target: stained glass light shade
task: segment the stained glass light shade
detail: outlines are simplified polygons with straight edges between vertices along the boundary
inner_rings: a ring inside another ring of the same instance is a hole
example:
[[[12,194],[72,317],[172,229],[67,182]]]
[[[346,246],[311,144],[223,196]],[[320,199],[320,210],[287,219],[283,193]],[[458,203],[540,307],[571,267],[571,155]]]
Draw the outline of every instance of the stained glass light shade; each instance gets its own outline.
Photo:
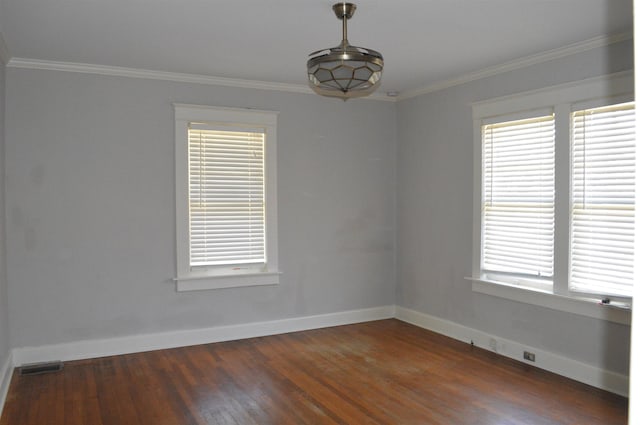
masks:
[[[380,84],[384,63],[382,55],[378,51],[350,45],[347,39],[347,21],[354,13],[356,6],[350,3],[339,3],[332,6],[336,16],[343,21],[343,40],[339,46],[310,53],[311,58],[307,62],[308,79],[310,87],[317,93],[324,96],[336,97],[344,99],[367,96],[375,91]]]

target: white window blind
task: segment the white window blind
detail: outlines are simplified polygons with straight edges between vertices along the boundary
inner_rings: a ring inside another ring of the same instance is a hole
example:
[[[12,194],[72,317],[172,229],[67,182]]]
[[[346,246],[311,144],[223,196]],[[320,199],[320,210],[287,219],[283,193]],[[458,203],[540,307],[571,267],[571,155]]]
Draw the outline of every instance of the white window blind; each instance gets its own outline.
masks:
[[[633,102],[573,112],[571,247],[569,288],[574,291],[612,295],[630,296],[633,283],[635,176],[635,123]]]
[[[265,133],[259,129],[218,129],[205,125],[190,123],[188,133],[189,157],[189,230],[190,266],[208,266],[257,263],[266,263],[265,244],[265,204],[264,153]]]
[[[554,115],[487,125],[482,126],[483,153],[482,212],[482,247],[481,266],[483,270],[512,273],[534,277],[551,277],[553,273],[554,243],[554,146],[555,142]]]

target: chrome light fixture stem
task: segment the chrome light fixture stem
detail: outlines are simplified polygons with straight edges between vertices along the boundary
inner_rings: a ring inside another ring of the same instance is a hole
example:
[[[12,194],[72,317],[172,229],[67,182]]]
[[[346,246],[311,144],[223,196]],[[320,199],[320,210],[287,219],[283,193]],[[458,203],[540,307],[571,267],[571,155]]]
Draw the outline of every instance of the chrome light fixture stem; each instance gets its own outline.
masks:
[[[342,20],[342,29],[343,33],[342,38],[342,46],[348,46],[347,27],[347,22],[354,14],[356,9],[356,5],[351,3],[337,3],[339,4],[334,4],[332,8],[338,19]]]
[[[384,64],[382,55],[374,50],[350,45],[348,41],[347,22],[353,15],[356,9],[356,5],[351,3],[338,3],[333,5],[333,10],[337,18],[342,20],[342,42],[336,47],[325,49],[311,53],[307,65],[307,70],[310,87],[317,93],[324,96],[336,97],[344,99],[367,96],[376,90],[380,84]]]

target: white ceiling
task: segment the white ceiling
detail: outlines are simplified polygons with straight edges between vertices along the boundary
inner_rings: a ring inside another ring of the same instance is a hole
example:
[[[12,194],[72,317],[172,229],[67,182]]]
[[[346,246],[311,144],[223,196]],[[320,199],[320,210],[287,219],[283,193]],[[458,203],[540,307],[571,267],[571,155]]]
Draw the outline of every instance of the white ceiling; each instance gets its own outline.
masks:
[[[341,25],[331,10],[332,0],[0,0],[0,27],[12,57],[113,66],[291,84],[306,84],[305,63],[310,52],[337,45],[341,38]],[[381,92],[415,90],[510,61],[605,35],[613,35],[632,32],[632,0],[355,0],[358,10],[349,22],[349,39],[352,44],[377,50],[384,54],[385,68]]]

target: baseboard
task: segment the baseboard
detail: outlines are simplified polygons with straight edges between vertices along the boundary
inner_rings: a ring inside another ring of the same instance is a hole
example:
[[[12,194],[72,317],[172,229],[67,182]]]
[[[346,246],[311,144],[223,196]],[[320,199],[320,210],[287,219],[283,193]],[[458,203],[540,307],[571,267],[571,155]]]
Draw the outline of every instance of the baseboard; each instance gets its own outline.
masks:
[[[183,330],[106,339],[77,341],[68,343],[31,347],[14,348],[0,372],[2,380],[0,405],[3,407],[11,376],[12,366],[57,360],[66,361],[85,359],[226,341],[271,335],[392,318],[398,319],[467,343],[473,341],[476,346],[486,349],[516,360],[524,362],[522,355],[523,351],[533,352],[536,356],[535,366],[566,377],[624,396],[628,396],[629,380],[628,376],[598,368],[575,360],[509,340],[414,310],[396,306],[382,306],[373,308],[277,320],[190,330]],[[490,345],[493,339],[496,343],[495,349]]]
[[[430,315],[402,307],[396,306],[396,318],[406,322],[467,343],[473,341],[474,345],[527,364],[532,364],[522,359],[524,350],[535,353],[536,359],[534,366],[623,396],[628,397],[629,380],[628,376],[595,367],[575,360],[509,340]],[[495,341],[495,350],[491,345],[492,340]]]
[[[13,372],[13,363],[12,354],[13,353],[9,352],[0,370],[0,417],[4,407],[10,384]]]
[[[183,330],[96,340],[86,340],[67,343],[34,347],[21,347],[13,349],[13,364],[17,366],[24,364],[59,360],[64,361],[77,360],[187,346],[287,333],[292,332],[392,318],[395,314],[395,306],[383,306],[373,308],[269,321],[191,330]]]

